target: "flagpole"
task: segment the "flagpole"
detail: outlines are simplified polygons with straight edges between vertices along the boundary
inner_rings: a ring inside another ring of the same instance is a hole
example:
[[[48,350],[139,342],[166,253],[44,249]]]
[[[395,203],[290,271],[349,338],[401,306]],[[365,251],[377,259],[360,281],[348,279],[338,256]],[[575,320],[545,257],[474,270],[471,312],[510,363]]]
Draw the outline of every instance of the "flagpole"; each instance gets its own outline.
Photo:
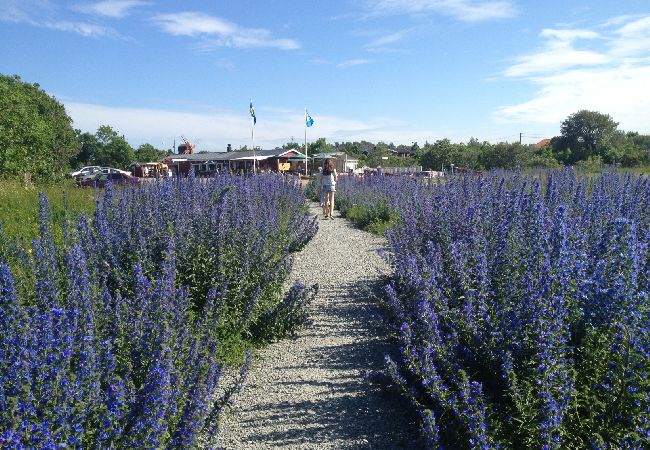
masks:
[[[304,126],[304,130],[305,150],[305,176],[308,176],[308,171],[307,166],[308,166],[307,145],[307,135],[306,137],[307,129],[307,111],[305,106]]]
[[[251,132],[252,140],[253,160],[253,172],[255,175],[256,171],[256,157],[254,139],[254,126],[255,118],[253,115],[251,118]],[[250,100],[250,104],[252,105],[252,97]]]

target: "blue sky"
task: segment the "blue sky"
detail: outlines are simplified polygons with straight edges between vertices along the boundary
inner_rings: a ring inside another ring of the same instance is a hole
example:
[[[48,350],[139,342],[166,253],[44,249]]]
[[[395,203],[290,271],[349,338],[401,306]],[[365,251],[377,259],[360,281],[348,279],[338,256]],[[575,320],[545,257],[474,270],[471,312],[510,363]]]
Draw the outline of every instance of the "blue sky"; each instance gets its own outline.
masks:
[[[367,140],[408,144],[448,138],[456,142],[475,138],[494,142],[520,140],[527,144],[559,134],[561,121],[582,108],[610,114],[622,129],[650,134],[650,2],[646,0],[537,1],[505,0],[332,0],[317,2],[278,0],[201,1],[107,0],[102,1],[0,0],[0,74],[19,74],[25,81],[37,83],[64,104],[77,129],[93,132],[102,124],[109,124],[136,146],[145,142],[167,149],[183,135],[203,149],[217,151],[251,144],[251,126],[248,105],[252,97],[257,117],[254,143],[268,149],[293,140],[303,143],[305,105],[316,123],[308,131],[308,141],[324,136],[330,142]]]

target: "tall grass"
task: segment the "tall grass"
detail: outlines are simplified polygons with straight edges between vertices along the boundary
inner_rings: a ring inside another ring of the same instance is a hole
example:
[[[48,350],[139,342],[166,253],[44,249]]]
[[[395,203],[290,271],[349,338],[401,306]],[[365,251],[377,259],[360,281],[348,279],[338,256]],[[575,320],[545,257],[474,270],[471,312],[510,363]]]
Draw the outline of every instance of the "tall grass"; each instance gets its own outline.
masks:
[[[62,237],[61,230],[63,222],[71,221],[82,212],[91,215],[95,208],[95,199],[96,193],[94,189],[76,187],[71,179],[61,183],[42,186],[27,185],[14,181],[0,181],[0,222],[6,234],[11,237],[23,236],[27,241],[37,237],[38,232],[39,192],[44,193],[49,199],[52,217],[54,238],[59,243]]]

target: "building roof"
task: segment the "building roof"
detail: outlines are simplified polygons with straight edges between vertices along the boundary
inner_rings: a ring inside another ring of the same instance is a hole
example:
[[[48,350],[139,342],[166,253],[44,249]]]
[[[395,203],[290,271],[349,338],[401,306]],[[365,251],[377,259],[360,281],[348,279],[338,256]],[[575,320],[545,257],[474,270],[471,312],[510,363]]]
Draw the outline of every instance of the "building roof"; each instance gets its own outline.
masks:
[[[348,156],[347,156],[345,152],[323,152],[321,153],[317,153],[312,156],[314,160],[335,159],[345,159],[349,162],[354,162],[359,160]]]
[[[338,157],[338,156],[342,156],[346,153],[340,152],[323,152],[315,154],[313,156],[314,159],[334,159]]]
[[[164,158],[165,161],[176,162],[188,161],[193,162],[198,162],[240,160],[262,160],[272,158],[286,157],[287,158],[292,157],[300,153],[292,149],[276,149],[272,150],[243,151],[221,152],[211,152],[191,154],[173,154]]]
[[[533,148],[541,148],[551,143],[551,139],[542,139],[542,140],[535,144],[533,144]]]

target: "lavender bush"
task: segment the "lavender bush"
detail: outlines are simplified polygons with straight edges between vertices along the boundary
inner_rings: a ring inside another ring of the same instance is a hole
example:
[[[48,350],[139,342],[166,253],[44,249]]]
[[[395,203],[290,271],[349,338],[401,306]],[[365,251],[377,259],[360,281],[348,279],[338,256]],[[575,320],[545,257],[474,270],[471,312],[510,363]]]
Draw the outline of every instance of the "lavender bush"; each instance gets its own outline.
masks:
[[[358,180],[348,177],[340,177],[340,181],[337,186],[337,197],[334,205],[340,210],[341,214],[361,228],[372,232],[382,234],[391,226],[400,220],[398,211],[402,203],[407,200],[411,202],[415,195],[418,184],[417,180],[407,177],[395,177],[371,176]]]
[[[173,180],[120,190],[110,187],[99,197],[93,219],[81,217],[75,225],[66,228],[64,246],[54,245],[46,197],[41,198],[40,236],[26,249],[4,239],[0,249],[0,446],[10,448],[59,448],[63,447],[104,448],[184,448],[196,446],[200,436],[214,438],[219,414],[245,376],[251,356],[247,357],[237,384],[226,389],[219,386],[223,358],[237,360],[232,351],[248,346],[266,314],[281,305],[280,289],[290,267],[289,253],[303,246],[316,232],[316,224],[301,210],[304,200],[299,186],[274,175],[247,178],[226,176],[207,180]]]
[[[425,184],[411,183],[407,191],[399,192],[405,180],[377,179],[378,194],[392,210],[400,214],[399,224],[387,232],[395,278],[386,290],[390,314],[401,343],[402,360],[387,360],[387,372],[412,400],[422,419],[422,430],[431,447],[484,449],[489,448],[612,448],[650,448],[650,303],[648,297],[650,262],[650,179],[619,173],[606,173],[594,178],[579,178],[570,169],[534,178],[515,173],[454,177],[440,183]],[[368,186],[346,185],[353,196]]]

